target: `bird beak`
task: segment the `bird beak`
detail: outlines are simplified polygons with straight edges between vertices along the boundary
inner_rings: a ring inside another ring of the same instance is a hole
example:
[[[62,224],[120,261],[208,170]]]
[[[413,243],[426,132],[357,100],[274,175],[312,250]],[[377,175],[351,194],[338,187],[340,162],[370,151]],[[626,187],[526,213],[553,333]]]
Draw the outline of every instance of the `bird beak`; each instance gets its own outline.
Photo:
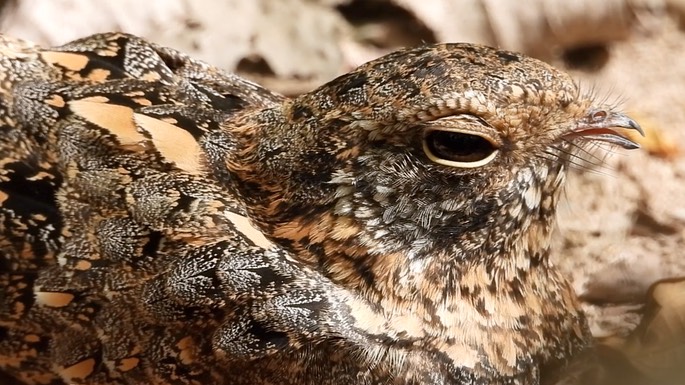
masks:
[[[623,113],[610,112],[603,110],[593,110],[585,118],[581,119],[575,129],[563,136],[563,137],[571,140],[576,139],[591,141],[599,141],[617,145],[627,149],[636,149],[641,146],[628,137],[617,132],[614,128],[623,128],[637,131],[640,135],[645,136],[644,132],[637,122],[636,122]]]

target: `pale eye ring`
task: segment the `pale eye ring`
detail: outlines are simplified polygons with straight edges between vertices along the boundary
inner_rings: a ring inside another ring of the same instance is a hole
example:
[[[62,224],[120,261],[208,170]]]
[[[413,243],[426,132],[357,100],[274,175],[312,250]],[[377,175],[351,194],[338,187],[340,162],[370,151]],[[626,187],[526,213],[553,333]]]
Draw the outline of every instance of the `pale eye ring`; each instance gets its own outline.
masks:
[[[474,168],[484,166],[493,160],[499,151],[497,146],[490,140],[483,136],[468,132],[450,129],[435,128],[425,130],[423,141],[423,150],[430,160],[436,163],[452,167],[467,168]]]

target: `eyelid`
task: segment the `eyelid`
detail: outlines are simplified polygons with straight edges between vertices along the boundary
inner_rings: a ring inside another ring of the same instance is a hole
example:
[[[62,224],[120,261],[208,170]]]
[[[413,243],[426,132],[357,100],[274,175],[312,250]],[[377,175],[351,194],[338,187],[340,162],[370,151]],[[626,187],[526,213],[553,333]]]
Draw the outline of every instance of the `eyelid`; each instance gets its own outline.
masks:
[[[484,119],[474,115],[465,114],[438,119],[432,122],[427,123],[424,129],[423,138],[431,131],[437,130],[446,131],[457,132],[465,134],[479,136],[487,140],[496,148],[500,148],[503,144],[502,140],[497,134],[497,130]]]

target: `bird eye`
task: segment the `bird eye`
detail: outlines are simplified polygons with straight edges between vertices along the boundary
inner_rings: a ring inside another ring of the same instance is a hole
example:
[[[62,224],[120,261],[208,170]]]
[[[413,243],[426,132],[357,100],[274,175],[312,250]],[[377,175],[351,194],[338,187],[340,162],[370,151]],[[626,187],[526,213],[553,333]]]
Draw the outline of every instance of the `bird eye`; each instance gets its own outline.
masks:
[[[433,161],[437,163],[453,167],[468,168],[473,168],[482,166],[493,160],[498,151],[497,147],[489,140],[481,136],[473,134],[456,131],[433,129],[427,131],[423,140],[423,149],[427,156]]]

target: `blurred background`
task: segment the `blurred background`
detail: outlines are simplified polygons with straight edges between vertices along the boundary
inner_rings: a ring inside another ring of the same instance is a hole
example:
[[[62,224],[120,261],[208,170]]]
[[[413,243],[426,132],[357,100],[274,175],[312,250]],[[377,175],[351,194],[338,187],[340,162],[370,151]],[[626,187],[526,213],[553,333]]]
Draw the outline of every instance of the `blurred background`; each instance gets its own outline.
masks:
[[[538,57],[572,73],[586,90],[627,110],[648,131],[641,150],[629,152],[601,147],[584,156],[587,163],[572,174],[560,210],[559,230],[555,238],[555,261],[567,271],[592,317],[595,334],[601,337],[623,332],[626,323],[637,322],[633,311],[643,302],[648,287],[660,278],[685,276],[685,74],[685,0],[250,0],[131,0],[103,1],[81,0],[0,0],[0,31],[48,46],[57,45],[95,32],[125,31],[183,51],[229,71],[233,71],[289,96],[305,92],[366,61],[401,47],[430,43],[465,41],[502,47]]]

